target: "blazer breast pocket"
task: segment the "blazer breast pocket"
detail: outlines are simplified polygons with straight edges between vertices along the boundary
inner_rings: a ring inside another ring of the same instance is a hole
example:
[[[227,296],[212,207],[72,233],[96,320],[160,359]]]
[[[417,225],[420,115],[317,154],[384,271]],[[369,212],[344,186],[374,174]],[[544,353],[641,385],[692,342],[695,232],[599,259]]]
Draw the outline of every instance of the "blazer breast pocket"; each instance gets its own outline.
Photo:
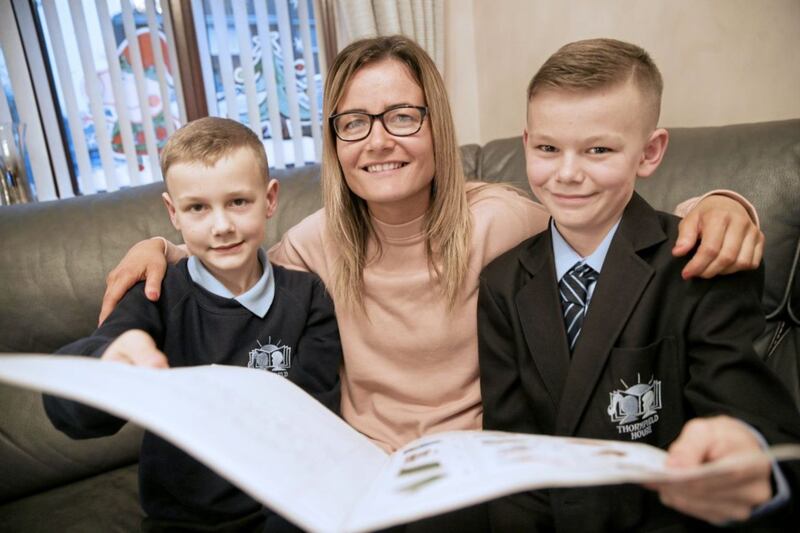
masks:
[[[644,347],[622,347],[611,349],[605,382],[608,389],[607,421],[617,440],[644,442],[664,448],[675,439],[683,426],[684,417],[682,364],[678,355],[678,343],[674,337],[664,337]]]

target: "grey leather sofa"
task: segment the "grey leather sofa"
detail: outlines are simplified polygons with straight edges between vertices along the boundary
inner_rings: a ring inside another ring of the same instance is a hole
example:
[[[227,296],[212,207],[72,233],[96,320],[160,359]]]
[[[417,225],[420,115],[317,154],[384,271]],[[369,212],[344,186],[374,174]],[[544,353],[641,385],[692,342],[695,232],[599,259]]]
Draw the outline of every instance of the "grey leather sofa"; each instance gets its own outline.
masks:
[[[118,192],[49,203],[0,208],[0,358],[3,352],[49,352],[92,331],[96,323],[106,275],[135,241],[158,234],[177,239],[159,198],[163,186],[156,184]],[[783,379],[800,405],[800,277],[797,273],[800,251],[800,119],[714,128],[672,128],[669,151],[656,176],[640,181],[638,190],[656,207],[668,210],[681,200],[714,188],[728,188],[741,192],[756,205],[767,240],[765,255],[766,281],[763,303],[770,323],[759,343],[759,351]],[[0,531],[36,532],[137,531],[141,517],[137,496],[137,453],[141,430],[130,425],[114,437],[74,442],[50,427],[37,394],[0,384]],[[320,206],[319,167],[313,166],[272,173],[282,181],[278,214],[269,222],[266,246],[275,242],[285,230]],[[521,138],[495,140],[483,146],[469,145],[461,149],[468,177],[490,181],[509,181],[527,190]]]

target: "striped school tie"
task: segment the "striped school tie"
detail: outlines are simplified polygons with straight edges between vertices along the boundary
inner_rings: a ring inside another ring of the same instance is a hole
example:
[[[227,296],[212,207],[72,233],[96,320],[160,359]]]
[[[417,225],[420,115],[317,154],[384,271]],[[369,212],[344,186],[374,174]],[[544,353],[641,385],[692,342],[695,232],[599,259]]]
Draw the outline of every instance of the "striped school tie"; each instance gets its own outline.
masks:
[[[570,352],[572,352],[575,344],[580,333],[585,314],[588,287],[598,279],[598,273],[587,264],[578,262],[562,278],[559,287],[567,337]]]

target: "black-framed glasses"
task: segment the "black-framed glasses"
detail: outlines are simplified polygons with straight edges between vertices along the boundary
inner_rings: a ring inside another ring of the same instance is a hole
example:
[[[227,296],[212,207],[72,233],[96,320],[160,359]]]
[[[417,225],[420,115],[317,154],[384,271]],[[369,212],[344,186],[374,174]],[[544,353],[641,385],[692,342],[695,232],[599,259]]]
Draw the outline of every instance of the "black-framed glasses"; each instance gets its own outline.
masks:
[[[332,127],[336,135],[340,140],[348,142],[356,142],[366,138],[370,135],[374,121],[378,118],[386,131],[392,135],[402,137],[416,134],[421,128],[425,117],[428,111],[427,107],[421,106],[401,105],[390,108],[379,114],[373,114],[357,111],[350,111],[332,115],[329,119]]]

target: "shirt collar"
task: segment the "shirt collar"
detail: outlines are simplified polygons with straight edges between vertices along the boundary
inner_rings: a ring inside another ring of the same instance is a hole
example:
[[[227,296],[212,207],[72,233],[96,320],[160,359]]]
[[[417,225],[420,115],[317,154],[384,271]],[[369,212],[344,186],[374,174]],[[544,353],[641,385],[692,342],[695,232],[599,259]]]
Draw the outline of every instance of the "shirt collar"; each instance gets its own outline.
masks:
[[[566,241],[561,235],[557,229],[552,217],[550,220],[550,230],[552,239],[556,273],[556,277],[559,282],[562,278],[571,267],[580,262],[585,263],[592,267],[596,272],[600,273],[614,235],[618,228],[621,218],[612,226],[600,244],[592,254],[585,258],[580,256]]]
[[[196,256],[190,256],[187,263],[188,272],[192,281],[204,289],[218,296],[235,300],[252,313],[262,318],[266,315],[273,301],[275,292],[275,283],[271,265],[262,249],[258,249],[258,258],[263,268],[262,276],[251,288],[239,296],[235,296],[218,280],[208,270]]]

